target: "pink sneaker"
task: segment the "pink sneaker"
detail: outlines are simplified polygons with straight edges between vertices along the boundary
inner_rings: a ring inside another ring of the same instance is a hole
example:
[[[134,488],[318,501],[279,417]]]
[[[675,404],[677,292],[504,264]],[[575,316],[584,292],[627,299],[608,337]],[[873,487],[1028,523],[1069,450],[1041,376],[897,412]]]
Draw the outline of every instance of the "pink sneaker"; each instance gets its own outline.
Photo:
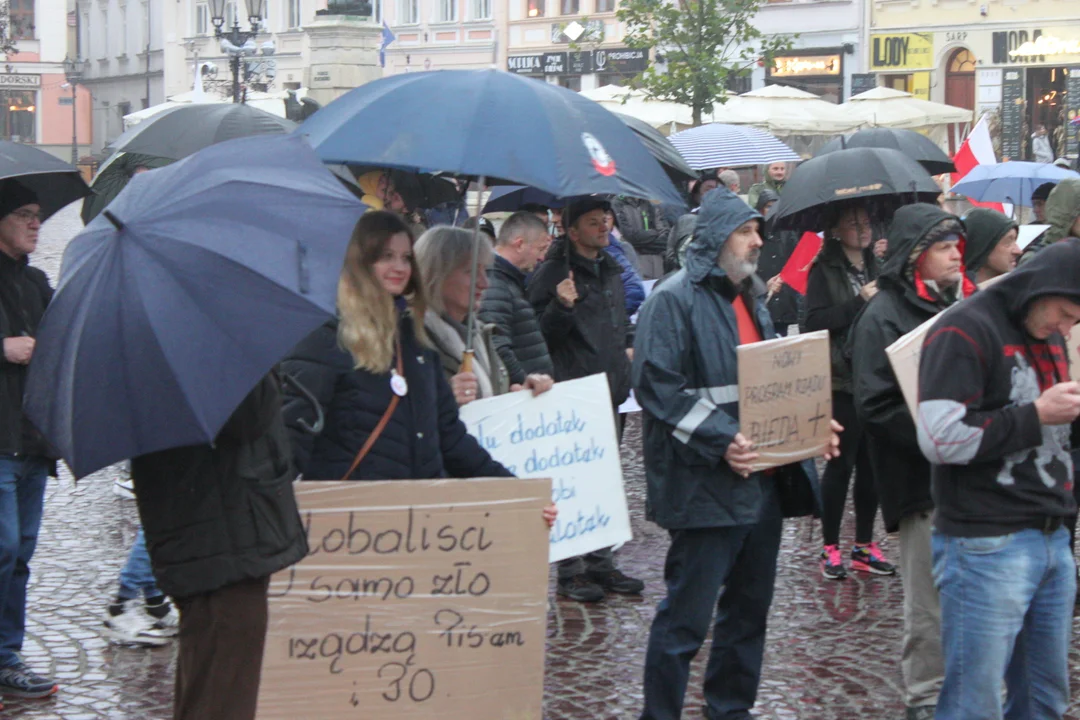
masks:
[[[852,569],[880,575],[896,575],[896,567],[887,561],[876,543],[871,543],[867,545],[856,545],[852,552]]]
[[[820,556],[820,564],[822,575],[828,579],[841,580],[846,578],[847,574],[842,561],[842,557],[838,545],[826,545],[823,550]]]

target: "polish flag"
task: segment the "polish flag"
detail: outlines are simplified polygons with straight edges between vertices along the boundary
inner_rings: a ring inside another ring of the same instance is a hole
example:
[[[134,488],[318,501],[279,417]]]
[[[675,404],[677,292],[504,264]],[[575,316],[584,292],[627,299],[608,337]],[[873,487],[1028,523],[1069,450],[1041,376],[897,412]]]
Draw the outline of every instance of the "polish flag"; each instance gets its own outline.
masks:
[[[953,158],[957,171],[951,174],[951,181],[954,186],[975,167],[979,165],[995,165],[997,161],[988,127],[987,115],[983,115],[979,121],[965,139]],[[974,200],[970,200],[973,206],[990,208],[1011,215],[1012,209],[1011,204],[1007,207],[1000,203],[981,203]]]
[[[791,255],[781,271],[780,276],[784,283],[792,288],[801,295],[806,295],[809,271],[823,244],[823,234],[808,231],[803,234]]]

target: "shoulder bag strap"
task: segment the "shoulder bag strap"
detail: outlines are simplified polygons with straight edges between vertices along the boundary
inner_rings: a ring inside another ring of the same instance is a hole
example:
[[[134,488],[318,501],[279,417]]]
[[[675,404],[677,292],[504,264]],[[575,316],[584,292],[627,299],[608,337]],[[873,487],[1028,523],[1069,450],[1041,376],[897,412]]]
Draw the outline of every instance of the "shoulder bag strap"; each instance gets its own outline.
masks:
[[[377,424],[359,451],[348,470],[341,479],[343,481],[348,480],[352,474],[370,451],[377,440],[383,432],[400,401],[400,396],[394,393],[386,410]],[[396,342],[396,369],[398,374],[404,377],[401,341],[399,336]]]

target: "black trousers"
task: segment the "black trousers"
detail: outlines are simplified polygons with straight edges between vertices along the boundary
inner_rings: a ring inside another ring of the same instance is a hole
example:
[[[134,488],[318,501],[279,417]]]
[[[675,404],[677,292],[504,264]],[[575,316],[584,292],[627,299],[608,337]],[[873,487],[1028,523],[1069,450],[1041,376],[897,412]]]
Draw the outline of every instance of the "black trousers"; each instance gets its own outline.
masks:
[[[845,428],[840,437],[840,456],[829,461],[822,476],[822,526],[825,546],[839,544],[839,533],[853,469],[855,470],[854,499],[856,518],[855,543],[865,544],[872,541],[874,521],[878,505],[878,499],[868,449],[857,419],[853,398],[850,394],[835,391],[832,395],[833,405],[833,417]]]

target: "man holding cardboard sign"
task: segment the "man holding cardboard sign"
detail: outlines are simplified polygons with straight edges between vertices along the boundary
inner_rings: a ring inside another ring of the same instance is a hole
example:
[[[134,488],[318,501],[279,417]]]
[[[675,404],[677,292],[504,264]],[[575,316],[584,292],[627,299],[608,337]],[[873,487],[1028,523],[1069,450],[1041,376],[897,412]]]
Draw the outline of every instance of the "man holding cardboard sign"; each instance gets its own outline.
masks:
[[[651,630],[645,664],[643,720],[677,720],[681,715],[691,660],[704,641],[716,608],[713,642],[704,679],[704,694],[708,718],[747,718],[756,698],[784,514],[809,514],[816,508],[816,477],[809,463],[787,465],[770,474],[754,471],[761,458],[740,422],[737,346],[772,338],[776,335],[762,297],[766,294],[754,274],[761,246],[761,216],[725,188],[707,193],[687,252],[685,267],[656,288],[639,313],[632,378],[636,396],[643,409],[648,518],[670,531],[671,541],[665,568],[668,595],[660,605]],[[839,439],[833,434],[828,443],[830,454],[838,449]],[[823,373],[828,374],[827,348],[822,354]],[[782,512],[784,497],[792,501]]]

